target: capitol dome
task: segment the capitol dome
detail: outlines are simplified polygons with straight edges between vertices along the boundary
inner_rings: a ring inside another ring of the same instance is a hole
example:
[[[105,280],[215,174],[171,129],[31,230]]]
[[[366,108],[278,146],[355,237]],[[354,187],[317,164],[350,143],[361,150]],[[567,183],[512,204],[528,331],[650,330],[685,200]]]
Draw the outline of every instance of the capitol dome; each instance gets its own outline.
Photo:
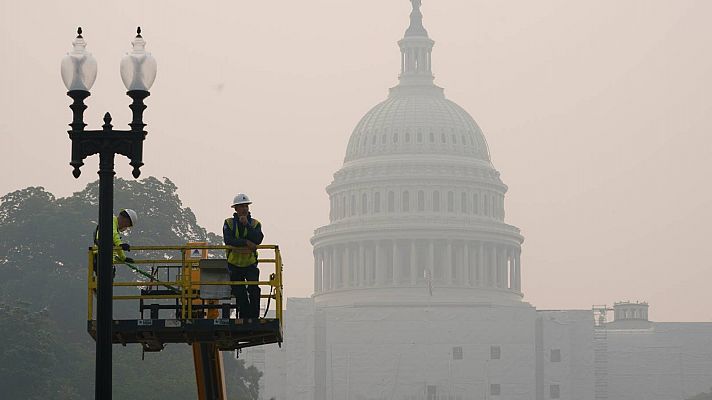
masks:
[[[431,54],[434,43],[423,26],[419,0],[410,0],[413,4],[409,26],[399,44],[401,52],[401,71],[398,85],[390,89],[387,99],[373,107],[357,124],[350,138],[343,165],[334,175],[334,180],[326,189],[330,199],[329,224],[317,229],[311,241],[314,247],[314,299],[320,304],[339,305],[367,302],[406,303],[414,304],[420,301],[511,303],[522,302],[520,253],[523,240],[518,228],[505,223],[504,200],[507,188],[492,164],[484,135],[472,117],[462,108],[445,97],[443,89],[435,85],[431,67]]]
[[[482,131],[470,115],[462,108],[455,103],[445,98],[442,89],[432,86],[418,89],[399,87],[394,88],[387,99],[374,107],[365,115],[357,125],[349,141],[345,160],[350,161],[363,158],[391,154],[441,154],[465,156],[488,162],[490,161],[487,145]]]

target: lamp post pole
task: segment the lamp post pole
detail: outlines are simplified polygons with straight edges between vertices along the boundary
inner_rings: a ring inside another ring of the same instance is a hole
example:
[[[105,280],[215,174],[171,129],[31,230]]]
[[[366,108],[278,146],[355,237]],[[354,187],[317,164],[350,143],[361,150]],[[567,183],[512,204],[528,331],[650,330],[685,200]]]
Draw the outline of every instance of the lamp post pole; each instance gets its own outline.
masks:
[[[127,95],[134,100],[130,107],[133,113],[130,130],[114,130],[109,112],[104,115],[104,123],[101,130],[85,130],[86,125],[83,120],[83,114],[86,107],[83,100],[90,96],[89,90],[93,84],[96,76],[96,60],[85,50],[86,46],[79,27],[73,50],[62,61],[62,77],[68,90],[67,95],[73,99],[73,120],[68,131],[72,146],[71,163],[74,177],[79,178],[84,158],[99,153],[99,231],[97,281],[95,400],[110,400],[112,396],[112,335],[113,313],[112,305],[113,289],[113,208],[114,162],[116,153],[128,157],[133,168],[132,175],[138,179],[142,164],[143,142],[147,134],[143,121],[144,99],[150,95],[148,91],[156,76],[156,63],[152,56],[144,51],[145,42],[140,34],[140,27],[133,43],[134,50],[125,56],[121,63],[121,76],[128,90]]]

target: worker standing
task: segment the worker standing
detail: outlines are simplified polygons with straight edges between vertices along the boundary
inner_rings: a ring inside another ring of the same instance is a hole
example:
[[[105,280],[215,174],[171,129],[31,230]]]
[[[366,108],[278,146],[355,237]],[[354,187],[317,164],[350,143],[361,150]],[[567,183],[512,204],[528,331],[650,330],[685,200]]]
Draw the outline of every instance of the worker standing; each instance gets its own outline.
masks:
[[[113,216],[113,244],[115,248],[113,258],[113,263],[125,263],[123,262],[134,263],[133,259],[125,255],[124,251],[130,251],[130,245],[126,243],[122,243],[120,233],[135,225],[138,219],[137,214],[133,209],[123,209],[118,216]],[[94,266],[95,272],[97,267],[97,257],[99,242],[99,226],[97,225],[94,235],[94,245],[92,249],[94,256]]]
[[[229,246],[245,248],[247,250],[233,249],[227,249],[227,258],[231,281],[259,281],[259,270],[257,266],[257,245],[261,244],[264,237],[260,222],[251,216],[249,209],[251,202],[247,195],[241,193],[235,196],[231,207],[235,210],[232,217],[225,220],[223,228],[224,243]],[[236,297],[238,308],[238,318],[246,319],[259,317],[260,297],[261,290],[258,285],[232,285],[232,292]]]

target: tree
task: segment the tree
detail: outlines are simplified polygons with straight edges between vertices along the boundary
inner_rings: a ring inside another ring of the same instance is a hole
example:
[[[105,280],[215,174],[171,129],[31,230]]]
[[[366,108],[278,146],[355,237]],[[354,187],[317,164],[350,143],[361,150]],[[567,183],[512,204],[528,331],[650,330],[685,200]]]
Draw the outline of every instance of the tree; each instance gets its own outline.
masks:
[[[86,331],[87,259],[98,217],[98,182],[92,182],[83,190],[65,198],[57,198],[42,187],[30,187],[0,196],[0,318],[0,335],[6,340],[0,356],[0,381],[3,387],[2,397],[16,399],[91,399],[93,395],[93,366],[95,344]],[[151,177],[138,181],[115,180],[115,213],[121,208],[133,208],[140,214],[140,221],[127,238],[133,244],[152,245],[183,244],[190,241],[203,241],[214,244],[222,244],[221,237],[209,232],[198,224],[191,208],[184,207],[177,194],[177,188],[167,177],[162,180]],[[156,398],[195,399],[197,395],[191,350],[187,344],[169,345],[163,352],[143,354],[140,346],[114,347],[114,394],[117,399],[147,400]],[[260,372],[253,367],[246,368],[242,362],[226,357],[228,389],[242,398],[257,398]],[[130,311],[135,315],[135,304]]]
[[[245,367],[245,361],[231,357],[225,357],[225,376],[228,383],[227,387],[228,393],[228,397],[243,400],[257,400],[259,397],[259,381],[263,373],[253,366]]]

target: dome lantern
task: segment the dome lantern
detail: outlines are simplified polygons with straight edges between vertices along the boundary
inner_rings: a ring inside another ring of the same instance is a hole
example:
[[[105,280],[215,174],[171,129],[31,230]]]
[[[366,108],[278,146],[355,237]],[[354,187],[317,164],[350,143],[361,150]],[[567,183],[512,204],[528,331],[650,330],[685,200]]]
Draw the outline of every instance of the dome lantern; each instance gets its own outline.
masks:
[[[427,30],[424,27],[422,21],[423,16],[420,10],[421,0],[411,0],[413,9],[410,15],[410,24],[405,33],[404,38],[399,41],[398,44],[401,50],[401,61],[400,86],[407,85],[426,85],[433,86],[434,77],[431,68],[431,54],[434,43],[428,36]]]

